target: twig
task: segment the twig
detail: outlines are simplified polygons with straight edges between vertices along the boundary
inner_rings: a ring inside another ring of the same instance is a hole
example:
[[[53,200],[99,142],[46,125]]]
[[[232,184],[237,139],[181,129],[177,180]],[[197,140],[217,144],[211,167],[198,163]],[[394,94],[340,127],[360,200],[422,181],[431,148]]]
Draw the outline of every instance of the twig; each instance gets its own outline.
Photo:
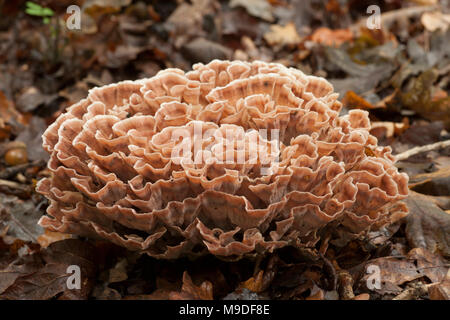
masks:
[[[38,166],[43,166],[45,165],[45,161],[41,160],[37,160],[32,162],[27,162],[27,163],[9,167],[0,172],[0,179],[7,179],[11,177],[16,174],[25,170],[29,167]]]
[[[381,14],[380,18],[382,27],[385,28],[389,28],[391,24],[401,18],[407,17],[408,18],[420,15],[425,12],[431,11],[439,8],[439,5],[433,5],[431,6],[417,6],[390,11]],[[354,24],[350,26],[350,30],[354,31],[358,31],[362,27],[366,26],[367,18],[363,18]]]
[[[420,153],[443,148],[450,146],[450,140],[446,140],[444,141],[443,141],[427,145],[413,148],[411,149],[396,155],[395,157],[397,161],[405,160],[406,159],[412,156]]]
[[[20,197],[22,195],[31,194],[29,193],[33,191],[29,185],[27,185],[8,180],[0,179],[0,192],[4,192],[3,193],[16,195]]]

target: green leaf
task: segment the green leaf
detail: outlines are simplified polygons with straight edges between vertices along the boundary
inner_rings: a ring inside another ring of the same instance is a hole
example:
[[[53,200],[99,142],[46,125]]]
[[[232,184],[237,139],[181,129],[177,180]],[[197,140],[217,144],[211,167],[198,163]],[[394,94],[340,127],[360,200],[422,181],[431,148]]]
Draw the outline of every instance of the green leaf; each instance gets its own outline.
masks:
[[[51,16],[50,17],[54,15],[54,11],[49,8],[43,8],[43,15],[47,16]]]
[[[45,8],[35,3],[31,2],[27,2],[26,4],[27,8],[25,10],[26,13],[30,15],[44,17],[50,17],[54,15],[54,11],[49,8]]]
[[[41,9],[42,7],[40,5],[30,1],[27,1],[26,4],[28,10],[28,8],[31,9]]]
[[[26,9],[25,12],[30,15],[37,16],[41,16],[42,14],[41,10],[39,9]]]

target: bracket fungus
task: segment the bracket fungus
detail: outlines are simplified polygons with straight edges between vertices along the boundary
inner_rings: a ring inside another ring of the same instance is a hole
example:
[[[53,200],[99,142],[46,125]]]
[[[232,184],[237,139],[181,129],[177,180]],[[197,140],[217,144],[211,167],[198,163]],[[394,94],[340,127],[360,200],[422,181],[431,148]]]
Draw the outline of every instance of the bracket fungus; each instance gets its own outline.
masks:
[[[337,230],[354,235],[378,228],[407,213],[407,207],[400,201],[408,195],[408,176],[396,169],[390,147],[377,147],[377,139],[369,133],[370,123],[367,111],[351,110],[345,115],[339,115],[342,106],[331,84],[322,78],[306,75],[298,70],[275,63],[214,60],[208,64],[197,64],[187,73],[177,69],[167,69],[148,79],[128,81],[92,89],[87,97],[67,109],[43,134],[43,146],[51,155],[48,166],[53,175],[40,181],[37,190],[51,201],[46,214],[38,223],[49,230],[105,239],[127,248],[158,258],[172,259],[184,256],[193,257],[209,253],[228,259],[267,252],[286,246],[314,246],[325,232]]]

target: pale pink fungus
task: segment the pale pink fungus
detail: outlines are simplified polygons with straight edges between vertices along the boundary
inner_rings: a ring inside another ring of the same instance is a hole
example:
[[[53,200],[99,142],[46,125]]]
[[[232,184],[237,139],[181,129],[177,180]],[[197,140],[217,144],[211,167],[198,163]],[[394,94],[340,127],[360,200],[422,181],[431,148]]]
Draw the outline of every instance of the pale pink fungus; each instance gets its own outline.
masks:
[[[106,239],[132,250],[141,251],[158,258],[173,258],[211,253],[223,257],[236,257],[273,250],[285,246],[314,246],[325,231],[330,229],[356,234],[389,223],[392,215],[406,213],[406,207],[398,202],[408,195],[408,176],[396,170],[389,147],[378,147],[376,138],[369,134],[370,123],[367,112],[355,109],[340,117],[341,104],[326,79],[305,75],[301,71],[274,63],[214,61],[206,65],[197,64],[187,73],[177,69],[166,69],[150,79],[122,82],[91,90],[87,98],[73,105],[48,128],[44,135],[44,147],[51,155],[49,166],[53,176],[39,181],[38,191],[50,199],[50,205],[40,224],[50,230]],[[259,134],[259,129],[278,129],[281,143]],[[223,162],[227,155],[244,161]],[[172,156],[182,149],[189,155]],[[227,144],[232,144],[231,152],[221,148]],[[226,130],[233,132],[230,138],[225,135]],[[203,160],[199,163],[192,163],[198,157]],[[199,136],[194,127],[201,126]],[[182,139],[186,134],[192,139]]]

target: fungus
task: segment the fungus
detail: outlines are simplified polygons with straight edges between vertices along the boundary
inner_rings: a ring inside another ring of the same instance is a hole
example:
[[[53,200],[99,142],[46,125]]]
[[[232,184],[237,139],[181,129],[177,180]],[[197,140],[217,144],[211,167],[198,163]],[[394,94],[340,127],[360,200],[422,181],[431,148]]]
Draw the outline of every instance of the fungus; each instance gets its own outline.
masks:
[[[46,215],[41,218],[40,225],[50,230],[105,239],[127,248],[158,258],[172,259],[184,256],[193,257],[209,253],[225,258],[235,258],[272,251],[285,246],[313,247],[325,232],[341,231],[354,235],[378,228],[407,213],[407,207],[400,201],[408,195],[408,176],[396,170],[390,147],[377,147],[377,139],[369,133],[370,123],[367,111],[353,110],[340,117],[341,104],[331,84],[322,78],[306,75],[299,70],[274,63],[213,60],[208,64],[196,64],[187,74],[178,69],[166,69],[149,79],[127,81],[92,89],[86,98],[68,108],[43,134],[43,146],[51,155],[48,166],[53,175],[39,182],[37,190],[51,201]]]

